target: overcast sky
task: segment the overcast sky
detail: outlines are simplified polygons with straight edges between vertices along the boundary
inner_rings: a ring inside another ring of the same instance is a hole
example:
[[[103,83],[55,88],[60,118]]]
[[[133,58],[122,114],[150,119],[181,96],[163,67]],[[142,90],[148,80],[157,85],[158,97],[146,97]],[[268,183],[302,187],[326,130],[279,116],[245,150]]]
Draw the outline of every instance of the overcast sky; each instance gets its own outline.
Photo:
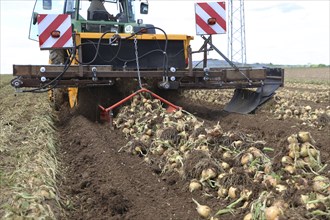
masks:
[[[245,0],[246,43],[248,63],[299,64],[330,64],[329,26],[330,14],[330,1],[326,0],[318,1],[313,0],[287,1]],[[40,51],[38,43],[34,41],[28,40],[28,35],[30,22],[34,1],[30,0],[21,1],[11,0],[0,0],[1,6],[1,33],[0,37],[1,49],[0,54],[1,60],[0,73],[12,73],[12,64],[47,64],[48,60],[48,51]],[[202,44],[201,38],[195,35],[195,18],[194,3],[203,1],[197,1],[189,0],[181,1],[149,0],[149,14],[143,17],[144,23],[150,23],[165,30],[169,34],[185,34],[195,36],[192,46],[196,51]],[[218,35],[213,37],[213,42],[223,53],[227,54],[227,35]],[[220,58],[216,53],[210,53],[211,58]]]

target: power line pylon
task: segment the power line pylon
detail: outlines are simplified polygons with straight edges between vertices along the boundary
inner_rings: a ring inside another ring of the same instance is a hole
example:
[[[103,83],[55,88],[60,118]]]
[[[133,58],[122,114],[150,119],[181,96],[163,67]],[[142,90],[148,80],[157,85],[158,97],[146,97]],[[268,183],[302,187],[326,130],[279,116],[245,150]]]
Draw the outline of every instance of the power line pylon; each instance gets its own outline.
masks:
[[[228,0],[228,48],[227,46],[228,52],[228,57],[231,61],[243,66],[246,64],[246,51],[245,28],[245,23],[244,4],[244,0]]]

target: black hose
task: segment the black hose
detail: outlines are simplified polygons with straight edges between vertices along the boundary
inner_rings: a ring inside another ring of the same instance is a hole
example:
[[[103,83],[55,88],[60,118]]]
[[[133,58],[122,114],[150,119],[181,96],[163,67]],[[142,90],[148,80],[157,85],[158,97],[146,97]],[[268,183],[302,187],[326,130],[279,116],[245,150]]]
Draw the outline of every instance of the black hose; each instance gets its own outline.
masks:
[[[109,61],[105,60],[99,53],[100,45],[104,45],[105,44],[101,44],[101,42],[103,38],[107,33],[111,33],[111,31],[107,31],[102,34],[97,43],[95,55],[91,61],[83,63],[76,59],[76,50],[84,45],[89,44],[95,45],[93,42],[89,43],[83,43],[77,46],[74,46],[73,51],[73,53],[70,53],[64,65],[64,68],[62,72],[57,76],[49,82],[41,86],[41,87],[29,90],[24,90],[21,92],[27,92],[40,93],[47,92],[51,90],[57,86],[62,77],[69,68],[71,65],[73,60],[82,65],[88,65],[92,63],[96,60],[97,56],[99,56],[106,62],[111,62],[116,58],[124,62],[131,62],[135,60],[136,59],[127,60],[119,58],[118,55],[121,47],[121,43],[114,57]],[[158,49],[152,50],[146,53],[139,57],[137,58],[141,58],[150,54],[154,52],[162,52],[164,55],[163,66],[164,72],[164,76],[168,76],[168,57],[167,52],[168,38],[166,33],[163,29],[156,27],[146,27],[132,34],[128,37],[123,39],[125,39],[125,40],[129,39],[146,30],[151,29],[157,29],[163,32],[163,33],[165,37],[165,41],[164,50]],[[51,86],[49,88],[45,88],[49,86]]]

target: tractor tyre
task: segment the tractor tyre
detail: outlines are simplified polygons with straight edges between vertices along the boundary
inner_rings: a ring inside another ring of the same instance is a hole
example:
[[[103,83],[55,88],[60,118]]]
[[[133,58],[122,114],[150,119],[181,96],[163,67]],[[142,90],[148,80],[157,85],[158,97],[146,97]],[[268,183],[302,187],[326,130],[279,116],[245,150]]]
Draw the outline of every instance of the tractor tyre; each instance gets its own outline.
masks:
[[[55,88],[53,89],[52,90],[52,105],[55,111],[60,111],[61,107],[64,103],[68,101],[68,96],[67,89],[61,88]]]
[[[59,88],[55,88],[51,90],[51,96],[52,106],[55,111],[59,111],[61,107],[68,99],[68,94],[67,89]],[[65,50],[59,49],[61,50],[50,50],[49,59],[50,64],[63,64],[65,59]]]
[[[59,49],[61,50],[50,50],[49,58],[50,64],[63,64],[65,59],[65,50]]]

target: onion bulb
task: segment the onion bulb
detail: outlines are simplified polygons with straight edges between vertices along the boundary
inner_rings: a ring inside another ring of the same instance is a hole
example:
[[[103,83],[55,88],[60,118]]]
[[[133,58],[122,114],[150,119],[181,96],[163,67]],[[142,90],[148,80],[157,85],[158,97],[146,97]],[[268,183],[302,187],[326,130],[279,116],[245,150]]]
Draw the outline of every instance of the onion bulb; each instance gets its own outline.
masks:
[[[329,180],[327,177],[319,175],[319,176],[314,177],[313,180],[313,190],[319,192],[321,192],[328,188],[328,193],[330,193],[329,190],[330,181]]]
[[[252,213],[249,213],[245,215],[243,219],[244,220],[252,220],[253,218],[253,217]]]
[[[291,174],[295,173],[296,170],[294,166],[290,165],[286,165],[284,169],[286,171]]]
[[[243,141],[239,140],[237,141],[235,141],[231,144],[235,147],[241,147],[243,145]]]
[[[192,198],[193,202],[197,205],[197,208],[196,209],[199,215],[203,218],[208,218],[211,214],[211,208],[209,206],[205,205],[200,205],[196,200]]]
[[[276,178],[271,175],[268,175],[264,176],[264,178],[263,184],[265,184],[267,186],[271,186],[276,187],[276,186],[278,183]]]
[[[283,156],[281,160],[282,165],[288,165],[291,164],[289,165],[293,164],[293,159],[291,157],[287,156]]]
[[[174,113],[174,117],[178,119],[183,117],[183,112],[180,110],[179,110]]]
[[[309,200],[309,196],[307,195],[303,195],[303,193],[300,197],[300,201],[302,204],[306,204]]]
[[[244,165],[252,161],[253,159],[253,155],[250,153],[245,153],[241,158],[241,164]]]
[[[215,178],[217,175],[216,171],[212,168],[206,168],[208,169],[204,169],[201,174],[201,178],[200,181],[202,182],[209,179]]]
[[[220,164],[223,169],[226,170],[230,168],[230,165],[228,163],[224,162],[223,162]]]
[[[192,192],[196,190],[198,190],[202,188],[202,185],[201,184],[198,180],[194,179],[192,180],[191,181],[189,185],[189,191]]]
[[[146,135],[151,136],[152,134],[152,129],[148,129],[145,133]]]
[[[281,215],[281,209],[277,206],[269,206],[271,207],[267,207],[265,210],[265,216],[266,220],[278,220],[280,215]]]
[[[223,187],[219,187],[218,191],[217,192],[219,198],[225,198],[228,194],[228,190],[227,189]]]
[[[288,148],[290,149],[288,150],[295,152],[299,152],[300,148],[298,143],[291,143],[292,144],[289,144]]]
[[[224,160],[229,159],[233,158],[232,157],[232,155],[229,151],[225,151],[222,155],[222,157]]]
[[[292,135],[288,137],[287,140],[289,144],[296,143],[298,143],[297,135]]]
[[[228,195],[230,198],[235,199],[237,197],[237,193],[238,189],[236,187],[232,187],[232,185],[228,190]]]
[[[298,140],[302,143],[303,143],[307,142],[312,143],[314,144],[315,142],[311,136],[311,134],[309,132],[301,131],[298,133]]]
[[[255,147],[250,147],[248,150],[254,157],[259,158],[263,156],[263,155],[260,149],[259,149]]]
[[[286,186],[281,184],[277,184],[276,187],[276,191],[281,192],[288,190],[287,189],[287,187]]]

